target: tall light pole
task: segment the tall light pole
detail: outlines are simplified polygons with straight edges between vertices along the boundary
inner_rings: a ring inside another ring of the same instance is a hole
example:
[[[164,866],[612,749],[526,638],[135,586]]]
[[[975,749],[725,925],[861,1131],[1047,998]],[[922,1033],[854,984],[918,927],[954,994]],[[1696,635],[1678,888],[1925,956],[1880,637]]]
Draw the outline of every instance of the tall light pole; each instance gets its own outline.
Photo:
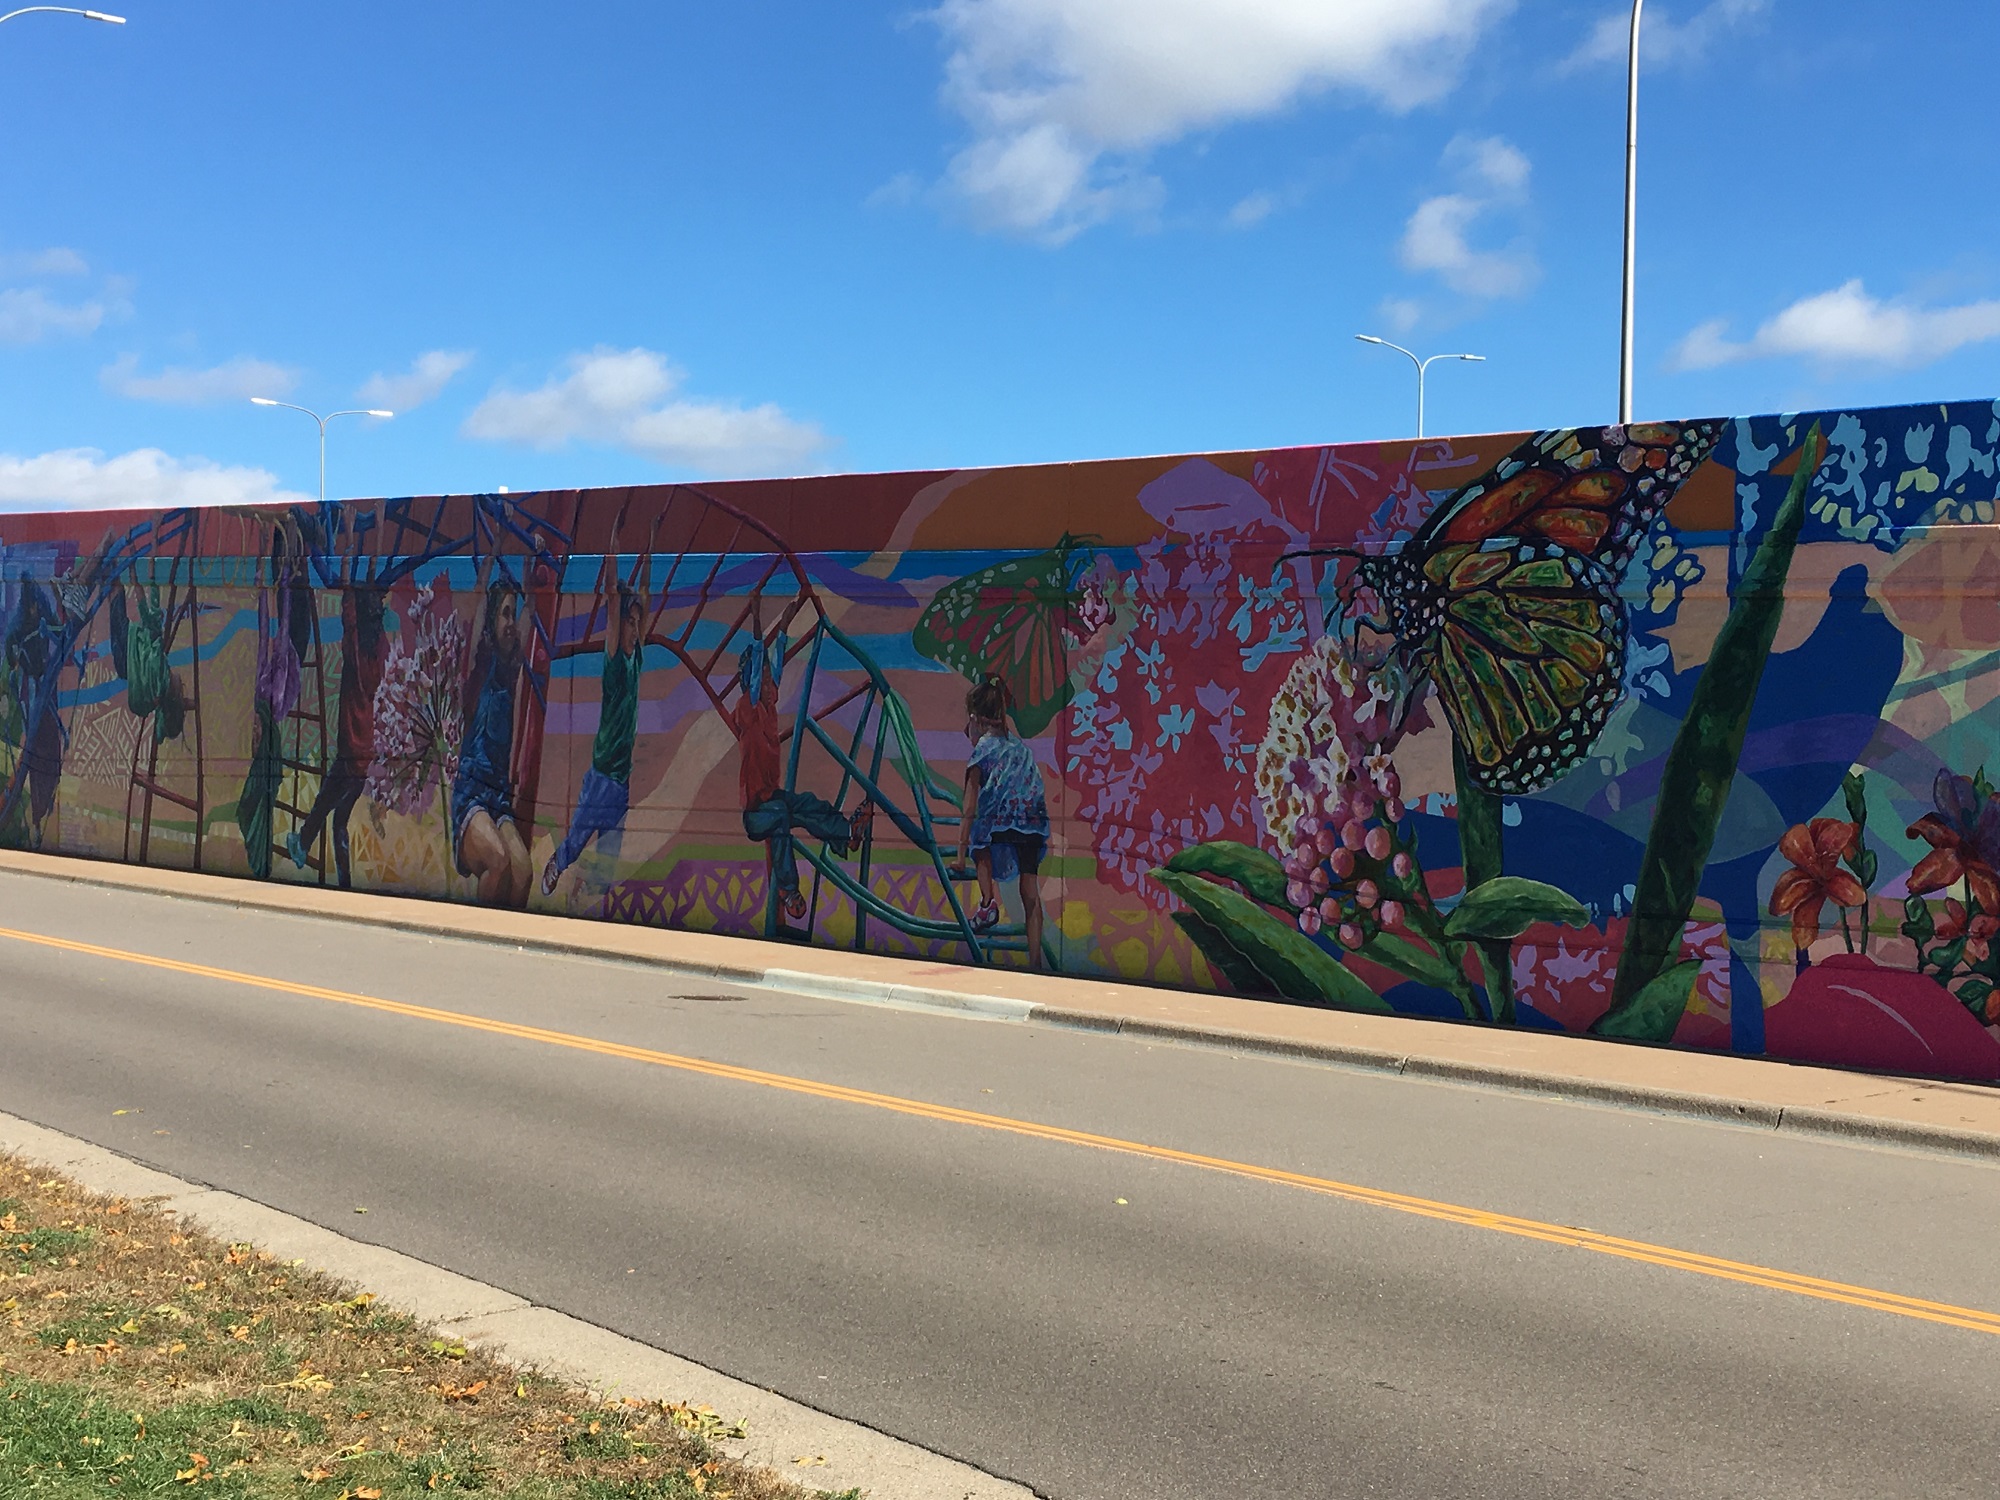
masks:
[[[1441,359],[1483,363],[1486,357],[1475,354],[1435,354],[1422,359],[1412,351],[1382,338],[1370,335],[1354,335],[1358,341],[1388,348],[1404,354],[1416,366],[1418,383],[1417,438],[1425,437],[1425,375],[1429,364]]]
[[[325,485],[326,431],[328,422],[340,416],[353,415],[387,419],[394,417],[393,411],[376,409],[336,411],[323,416],[307,408],[269,398],[251,397],[252,404],[267,407],[278,407],[300,412],[312,418],[319,427],[319,499],[323,506],[326,498]]]
[[[1633,390],[1636,221],[1636,168],[1641,15],[1644,0],[1633,0],[1629,37],[1624,237],[1619,422],[1626,425],[1633,419]]]
[[[77,15],[91,20],[118,25],[127,24],[125,17],[93,10],[59,6],[37,5],[22,8],[0,15],[0,23],[31,13],[55,13]]]

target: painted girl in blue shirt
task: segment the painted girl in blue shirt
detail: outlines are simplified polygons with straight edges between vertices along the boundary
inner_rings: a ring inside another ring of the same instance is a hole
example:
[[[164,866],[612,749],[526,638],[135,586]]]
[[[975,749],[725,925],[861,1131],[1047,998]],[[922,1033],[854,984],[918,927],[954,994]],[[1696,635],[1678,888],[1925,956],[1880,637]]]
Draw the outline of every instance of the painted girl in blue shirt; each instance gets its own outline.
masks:
[[[963,865],[970,847],[982,899],[971,921],[975,932],[991,931],[1001,920],[995,881],[1019,877],[1030,967],[1043,968],[1043,912],[1039,889],[1039,871],[1050,833],[1044,786],[1031,746],[1010,729],[1011,691],[1003,678],[990,674],[967,694],[967,734],[976,743],[968,762],[961,816],[958,861]]]

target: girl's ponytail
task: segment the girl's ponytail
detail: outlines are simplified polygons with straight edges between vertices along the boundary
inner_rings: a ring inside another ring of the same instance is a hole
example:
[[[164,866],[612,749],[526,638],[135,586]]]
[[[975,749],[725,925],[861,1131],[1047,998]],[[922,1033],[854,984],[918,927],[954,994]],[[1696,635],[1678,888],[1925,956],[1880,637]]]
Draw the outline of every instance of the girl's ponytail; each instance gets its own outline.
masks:
[[[967,694],[967,710],[971,716],[990,723],[1005,724],[1010,716],[1013,708],[1013,693],[1007,681],[999,675],[989,672]]]

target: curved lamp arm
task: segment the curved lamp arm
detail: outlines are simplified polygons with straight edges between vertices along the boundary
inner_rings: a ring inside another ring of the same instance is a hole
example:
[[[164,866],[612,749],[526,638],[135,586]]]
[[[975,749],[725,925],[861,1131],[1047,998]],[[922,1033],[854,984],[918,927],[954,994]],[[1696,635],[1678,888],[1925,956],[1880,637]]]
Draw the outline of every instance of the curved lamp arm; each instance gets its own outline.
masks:
[[[22,8],[0,15],[0,23],[31,13],[56,13],[77,15],[92,20],[119,25],[128,24],[125,17],[94,10],[60,6],[37,5]]]

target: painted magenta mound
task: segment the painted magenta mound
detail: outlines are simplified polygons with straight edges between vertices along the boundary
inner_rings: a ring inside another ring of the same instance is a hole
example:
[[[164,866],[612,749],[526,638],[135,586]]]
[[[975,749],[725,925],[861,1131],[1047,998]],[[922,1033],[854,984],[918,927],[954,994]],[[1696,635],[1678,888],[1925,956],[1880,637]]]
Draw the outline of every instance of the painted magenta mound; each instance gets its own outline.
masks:
[[[1767,1051],[1774,1057],[1846,1067],[2000,1082],[2000,1044],[1948,990],[1925,975],[1881,966],[1865,956],[1841,954],[1824,959],[1799,976],[1787,997],[1766,1013]]]

